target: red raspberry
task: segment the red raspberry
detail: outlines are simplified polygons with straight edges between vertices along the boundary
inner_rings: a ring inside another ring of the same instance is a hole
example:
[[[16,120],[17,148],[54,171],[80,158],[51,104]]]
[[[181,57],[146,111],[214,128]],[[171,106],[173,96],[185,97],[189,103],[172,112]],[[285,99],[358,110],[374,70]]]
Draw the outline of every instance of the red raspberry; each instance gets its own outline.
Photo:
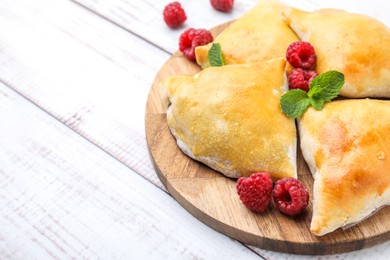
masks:
[[[309,70],[311,71],[302,70],[301,68],[297,68],[292,71],[289,76],[289,85],[290,89],[301,89],[307,92],[309,89],[310,82],[318,75],[315,71]]]
[[[234,0],[210,0],[210,2],[213,8],[219,11],[226,12],[228,12],[232,10],[234,2]]]
[[[295,42],[291,43],[287,49],[286,54],[286,58],[289,63],[295,68],[310,69],[316,62],[316,56],[315,51],[312,45],[308,42],[298,41],[299,42]]]
[[[258,213],[266,210],[269,205],[271,200],[272,188],[273,184],[270,175],[267,173],[260,172],[258,173],[254,173],[248,177],[242,177],[238,179],[236,187],[237,188],[237,192],[243,204],[248,208],[253,211]]]
[[[165,7],[163,13],[164,20],[169,27],[174,29],[179,27],[185,22],[187,18],[184,10],[181,6],[179,2],[172,2]]]
[[[309,199],[309,194],[305,186],[298,180],[294,178],[284,178],[276,182],[272,193],[275,203],[279,210],[285,214],[292,216],[296,215],[302,212],[307,207]]]
[[[182,53],[183,51],[184,56],[191,60],[195,60],[195,48],[198,46],[205,45],[213,41],[213,37],[211,33],[207,30],[203,29],[197,29],[189,28],[183,32],[180,36],[179,41],[179,49]]]

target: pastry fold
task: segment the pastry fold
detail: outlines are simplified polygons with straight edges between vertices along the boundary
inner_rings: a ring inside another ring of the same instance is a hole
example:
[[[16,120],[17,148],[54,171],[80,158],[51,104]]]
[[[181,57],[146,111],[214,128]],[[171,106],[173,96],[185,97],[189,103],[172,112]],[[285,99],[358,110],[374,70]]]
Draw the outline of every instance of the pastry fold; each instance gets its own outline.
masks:
[[[314,177],[313,198],[313,214],[310,229],[316,235],[323,235],[341,227],[345,227],[358,222],[369,216],[378,209],[390,203],[390,101],[363,99],[356,100],[344,100],[327,103],[321,112],[310,107],[298,121],[301,149],[304,157]]]
[[[224,59],[226,64],[238,64],[258,62],[285,57],[286,50],[290,43],[298,40],[298,38],[285,22],[282,12],[286,6],[278,1],[272,0],[261,0],[255,7],[234,22],[215,38],[214,43],[220,43],[222,50]],[[195,51],[196,55],[196,62],[203,68],[209,67],[208,52],[212,44],[197,47]]]
[[[390,97],[390,29],[379,21],[366,15],[351,13],[339,10],[331,9],[323,9],[312,12],[308,12],[293,8],[287,8],[284,12],[288,23],[303,41],[308,41],[314,46],[317,56],[317,65],[316,69],[318,74],[331,70],[336,70],[342,72],[345,76],[345,83],[341,91],[340,95],[351,98],[370,97]]]
[[[162,95],[169,106],[167,110],[167,120],[170,130],[182,151],[190,157],[203,163],[229,177],[237,178],[243,176],[248,176],[252,173],[259,171],[267,171],[275,180],[284,177],[297,177],[296,162],[296,132],[294,120],[290,119],[282,113],[279,104],[280,96],[288,90],[284,73],[285,62],[282,58],[261,63],[236,65],[228,65],[220,67],[210,67],[192,76],[181,76],[168,79],[162,82],[161,87]]]

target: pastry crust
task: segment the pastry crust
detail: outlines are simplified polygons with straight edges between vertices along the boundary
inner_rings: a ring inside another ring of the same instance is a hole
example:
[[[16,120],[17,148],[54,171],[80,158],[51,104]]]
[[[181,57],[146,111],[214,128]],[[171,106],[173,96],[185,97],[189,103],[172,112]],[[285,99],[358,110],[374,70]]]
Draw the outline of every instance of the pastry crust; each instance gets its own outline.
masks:
[[[323,9],[312,12],[308,12],[293,8],[287,8],[284,13],[290,26],[298,35],[304,41],[308,41],[314,46],[317,56],[317,64],[316,71],[320,74],[330,70],[336,70],[342,72],[345,76],[345,82],[340,95],[351,98],[368,97],[390,97],[390,29],[378,20],[362,14],[356,14],[334,9]]]
[[[390,203],[390,101],[364,99],[360,100],[350,100],[334,101],[325,105],[321,112],[310,107],[297,122],[299,130],[302,153],[314,177],[313,200],[313,214],[311,224],[311,231],[316,235],[323,235],[339,228],[348,226],[364,219],[380,208]]]
[[[266,61],[272,59],[285,57],[286,50],[290,43],[298,40],[298,38],[292,30],[287,25],[282,14],[282,10],[287,6],[277,1],[271,0],[261,0],[254,8],[234,22],[215,38],[214,43],[220,43],[222,50],[224,59],[226,64],[239,64]],[[197,63],[203,68],[209,67],[208,52],[212,44],[210,44],[197,47],[195,51]]]
[[[297,177],[296,162],[296,133],[294,121],[283,114],[280,109],[279,102],[281,95],[287,91],[287,87],[284,72],[285,61],[281,59],[261,63],[240,65],[228,65],[220,67],[210,67],[193,76],[183,76],[170,78],[161,84],[162,95],[169,105],[167,112],[168,125],[178,144],[184,153],[196,160],[200,161],[229,177],[237,178],[243,176],[247,176],[258,171],[267,171],[275,180],[284,177]]]

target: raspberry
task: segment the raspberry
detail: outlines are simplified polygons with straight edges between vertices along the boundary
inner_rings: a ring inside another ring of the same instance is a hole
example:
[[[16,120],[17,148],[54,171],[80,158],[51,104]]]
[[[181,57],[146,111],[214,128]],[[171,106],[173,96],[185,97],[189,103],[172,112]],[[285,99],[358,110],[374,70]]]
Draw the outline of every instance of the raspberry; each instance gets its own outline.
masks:
[[[288,79],[289,81],[289,85],[290,89],[301,89],[307,92],[309,89],[310,82],[318,75],[315,71],[310,70],[310,71],[303,70],[300,68],[298,68],[293,70],[290,74]]]
[[[276,182],[272,193],[274,201],[279,210],[285,214],[292,216],[296,215],[302,212],[307,207],[309,199],[309,194],[305,186],[298,180],[294,178],[284,178]]]
[[[169,27],[174,29],[179,27],[185,22],[187,18],[184,10],[181,6],[179,2],[172,2],[165,7],[163,13],[164,20],[165,22]]]
[[[291,43],[287,49],[286,54],[286,58],[289,63],[295,68],[310,69],[316,62],[316,56],[315,51],[312,45],[308,42],[298,41],[299,42],[295,42]]]
[[[267,173],[254,173],[248,177],[242,177],[238,179],[236,187],[237,188],[237,192],[243,204],[248,208],[253,211],[258,213],[266,210],[269,205],[271,200],[272,188],[273,184],[270,175]]]
[[[191,60],[195,60],[195,48],[198,46],[205,45],[213,41],[213,37],[211,33],[207,30],[203,29],[197,29],[189,28],[183,32],[180,36],[179,41],[179,49],[182,53],[183,51],[184,56]]]
[[[234,2],[234,0],[210,0],[210,2],[213,8],[219,11],[226,12],[228,12],[232,10]]]

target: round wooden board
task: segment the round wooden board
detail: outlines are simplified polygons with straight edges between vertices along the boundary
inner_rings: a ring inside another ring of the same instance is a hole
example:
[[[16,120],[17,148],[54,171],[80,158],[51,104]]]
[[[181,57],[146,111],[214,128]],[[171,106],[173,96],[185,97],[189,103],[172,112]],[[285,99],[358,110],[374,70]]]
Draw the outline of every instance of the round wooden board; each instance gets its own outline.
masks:
[[[288,217],[280,213],[274,205],[263,214],[255,214],[244,207],[237,196],[235,186],[236,180],[228,178],[183,154],[176,144],[176,141],[168,129],[165,110],[158,88],[159,82],[169,77],[177,75],[191,75],[200,71],[200,67],[193,62],[189,61],[178,52],[173,55],[163,66],[157,74],[149,94],[146,109],[146,135],[150,156],[158,176],[171,195],[188,211],[198,219],[212,228],[230,237],[250,245],[269,250],[288,253],[314,255],[319,255],[340,253],[363,249],[388,240],[390,236],[390,225],[389,220],[390,206],[379,211],[373,216],[357,225],[344,231],[340,229],[321,237],[314,236],[309,229],[312,213],[312,204],[310,203],[305,213],[296,217]],[[298,146],[298,166],[299,178],[312,191],[313,180]],[[214,36],[221,32],[228,24],[224,24],[213,29]]]

